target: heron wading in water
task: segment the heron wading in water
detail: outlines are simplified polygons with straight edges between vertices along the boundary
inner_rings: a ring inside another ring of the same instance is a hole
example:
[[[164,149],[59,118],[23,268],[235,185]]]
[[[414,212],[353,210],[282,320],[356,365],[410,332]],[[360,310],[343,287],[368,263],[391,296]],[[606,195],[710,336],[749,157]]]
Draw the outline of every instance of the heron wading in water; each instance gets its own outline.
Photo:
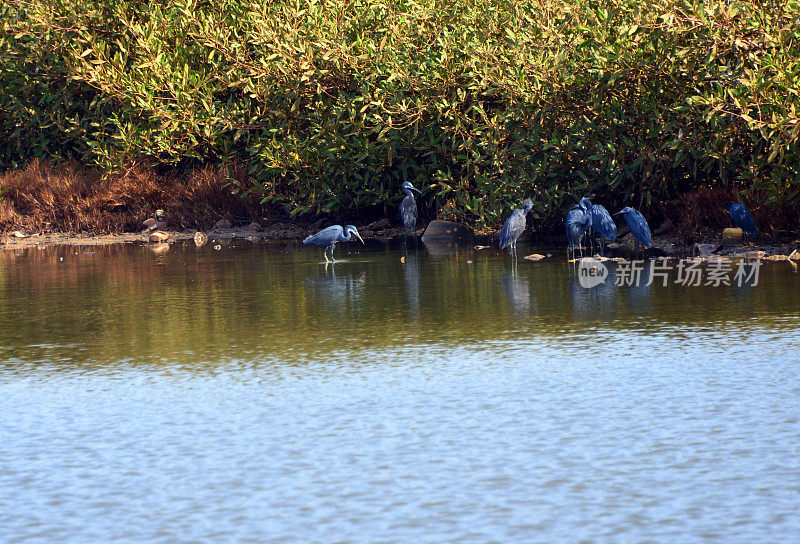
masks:
[[[602,205],[590,203],[591,224],[591,228],[597,236],[601,245],[601,256],[605,251],[605,242],[616,242],[617,232],[617,228],[608,210]]]
[[[399,207],[399,212],[407,233],[410,233],[415,231],[418,215],[418,210],[412,191],[416,191],[421,196],[421,192],[413,186],[411,182],[405,181],[402,185],[401,189],[406,195]]]
[[[346,242],[350,241],[353,235],[364,244],[363,240],[357,231],[356,227],[352,225],[347,225],[343,227],[339,225],[335,225],[326,228],[319,232],[304,239],[302,244],[311,244],[319,246],[326,246],[323,253],[326,263],[331,262],[336,262],[333,258],[334,247],[337,242]],[[329,248],[330,250],[330,261],[327,254]]]
[[[734,223],[753,240],[758,239],[758,234],[753,217],[744,205],[737,202],[727,204],[726,208],[729,213]]]
[[[627,223],[637,243],[647,249],[652,248],[651,232],[648,223],[642,214],[636,210],[630,207],[625,207],[614,215],[622,215]],[[636,249],[638,250],[638,244]]]
[[[533,207],[533,202],[528,198],[524,198],[521,209],[515,209],[504,224],[499,234],[499,245],[501,249],[509,248],[509,251],[514,259],[517,259],[516,243],[526,226],[526,215],[530,212]]]
[[[586,198],[582,198],[577,205],[568,210],[565,223],[568,243],[568,260],[569,258],[569,251],[572,250],[573,260],[576,248],[580,251],[581,256],[583,255],[582,250],[582,241],[588,231],[592,226],[591,204]]]

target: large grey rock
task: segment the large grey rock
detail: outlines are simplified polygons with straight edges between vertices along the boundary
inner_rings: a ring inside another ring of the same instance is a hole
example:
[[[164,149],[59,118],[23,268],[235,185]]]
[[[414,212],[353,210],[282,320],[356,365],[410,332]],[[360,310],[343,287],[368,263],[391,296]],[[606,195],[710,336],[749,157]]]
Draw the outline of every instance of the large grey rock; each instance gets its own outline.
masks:
[[[422,237],[423,242],[431,241],[442,242],[462,242],[471,241],[474,236],[474,231],[470,227],[453,222],[437,220],[430,222]]]

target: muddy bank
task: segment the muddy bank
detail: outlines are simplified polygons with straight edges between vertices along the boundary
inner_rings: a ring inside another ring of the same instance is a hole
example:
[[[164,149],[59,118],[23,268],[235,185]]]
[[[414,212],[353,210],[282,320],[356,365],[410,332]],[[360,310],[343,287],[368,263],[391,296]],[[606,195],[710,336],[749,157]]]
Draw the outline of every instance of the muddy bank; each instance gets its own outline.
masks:
[[[149,234],[145,232],[110,234],[72,233],[27,233],[19,230],[5,232],[0,235],[0,248],[10,250],[57,245],[74,246],[100,246],[124,243],[148,243],[157,250],[166,250],[172,242],[194,240],[199,245],[211,244],[212,247],[232,240],[261,241],[300,240],[332,223],[326,220],[307,222],[293,220],[273,221],[263,220],[235,226],[227,220],[219,220],[212,228],[202,231],[191,229],[178,230],[167,228],[163,230],[169,237],[160,246],[156,240],[149,240]],[[623,232],[617,241],[606,245],[606,256],[628,258],[661,257],[685,258],[689,257],[710,258],[717,256],[760,258],[768,260],[800,260],[800,238],[788,237],[781,240],[763,239],[755,243],[748,241],[734,241],[724,245],[722,234],[710,232],[690,243],[676,231],[667,231],[653,237],[654,247],[645,253],[637,253],[631,235]],[[403,228],[393,225],[385,219],[365,224],[355,223],[364,240],[381,243],[401,242],[407,236]],[[558,252],[566,246],[561,233],[526,232],[520,240],[521,244],[549,248]],[[497,231],[485,230],[474,234],[472,243],[481,248],[496,248]],[[416,231],[416,237],[422,236],[424,228]],[[592,254],[587,246],[583,254],[587,256]],[[594,254],[599,249],[595,245]]]
[[[220,220],[209,230],[190,229],[178,230],[167,228],[160,230],[168,235],[166,243],[184,240],[193,240],[199,231],[208,238],[199,245],[218,241],[236,239],[252,241],[283,240],[300,240],[332,223],[328,221],[307,222],[287,221],[253,221],[245,225],[233,225],[227,220]],[[150,242],[149,232],[132,232],[113,234],[73,233],[29,233],[23,230],[16,230],[1,233],[2,249],[17,249],[33,247],[44,247],[53,245],[98,246],[121,243]],[[362,237],[366,240],[372,240],[386,243],[401,239],[406,235],[403,228],[391,226],[386,219],[363,225],[356,225]],[[422,235],[423,229],[418,229],[417,236]]]

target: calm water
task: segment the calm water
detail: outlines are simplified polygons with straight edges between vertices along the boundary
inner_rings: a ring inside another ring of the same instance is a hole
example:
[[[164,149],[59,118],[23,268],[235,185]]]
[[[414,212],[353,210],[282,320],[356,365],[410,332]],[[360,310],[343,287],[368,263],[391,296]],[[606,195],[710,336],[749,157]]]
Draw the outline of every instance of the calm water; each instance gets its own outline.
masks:
[[[319,249],[289,244],[237,244],[217,250],[177,244],[163,256],[137,245],[0,252],[0,543],[179,543],[202,542],[307,543],[799,542],[800,524],[800,278],[787,263],[765,263],[756,287],[617,287],[612,284],[583,290],[562,254],[538,263],[521,261],[515,271],[507,257],[492,250],[410,250],[402,264],[400,250],[346,245],[336,251],[348,261],[325,268]]]

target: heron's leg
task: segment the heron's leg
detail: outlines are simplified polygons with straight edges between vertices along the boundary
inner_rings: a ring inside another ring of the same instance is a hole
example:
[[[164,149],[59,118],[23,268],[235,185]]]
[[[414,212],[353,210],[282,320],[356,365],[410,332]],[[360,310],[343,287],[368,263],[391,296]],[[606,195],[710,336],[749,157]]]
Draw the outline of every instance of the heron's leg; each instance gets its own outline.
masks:
[[[327,254],[329,247],[330,246],[326,246],[323,252],[323,255],[325,259],[326,265],[329,261],[330,262]]]
[[[334,249],[335,247],[335,243],[333,244],[331,244],[330,249],[331,262],[336,262],[333,256]]]

